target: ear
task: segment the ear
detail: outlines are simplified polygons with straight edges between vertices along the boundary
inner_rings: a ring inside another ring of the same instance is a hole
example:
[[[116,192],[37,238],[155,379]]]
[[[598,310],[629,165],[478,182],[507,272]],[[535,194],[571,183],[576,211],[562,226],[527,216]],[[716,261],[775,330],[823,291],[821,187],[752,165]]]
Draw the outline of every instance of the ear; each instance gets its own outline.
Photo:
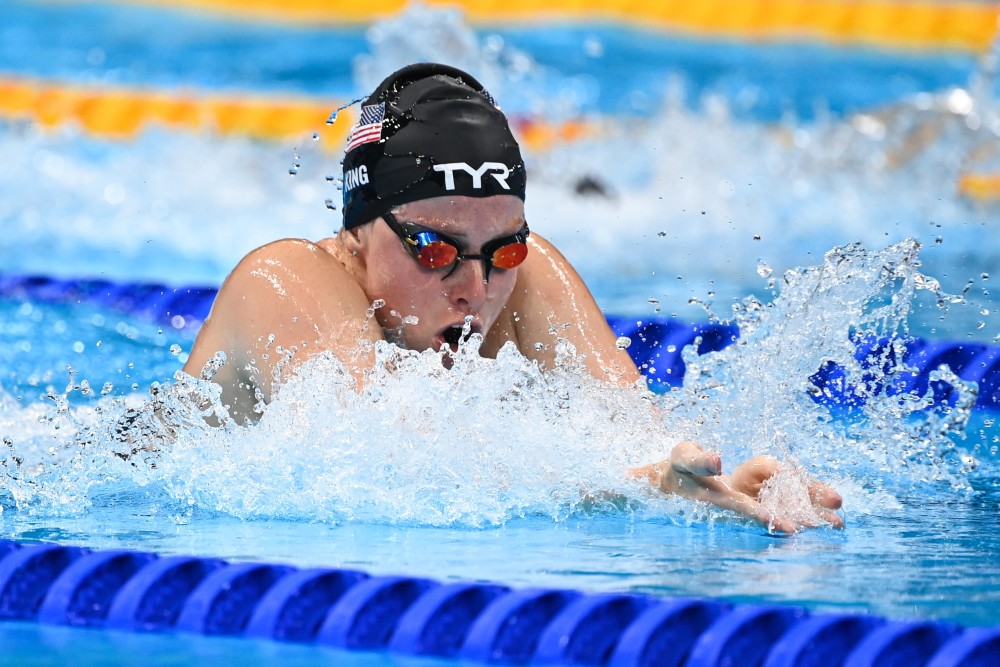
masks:
[[[371,225],[367,224],[349,229],[341,229],[338,235],[342,240],[343,246],[347,251],[354,264],[363,271],[366,267],[367,259],[368,236]]]
[[[345,248],[354,256],[360,256],[362,250],[364,246],[363,234],[361,230],[366,226],[362,226],[349,229],[341,229],[339,233]]]

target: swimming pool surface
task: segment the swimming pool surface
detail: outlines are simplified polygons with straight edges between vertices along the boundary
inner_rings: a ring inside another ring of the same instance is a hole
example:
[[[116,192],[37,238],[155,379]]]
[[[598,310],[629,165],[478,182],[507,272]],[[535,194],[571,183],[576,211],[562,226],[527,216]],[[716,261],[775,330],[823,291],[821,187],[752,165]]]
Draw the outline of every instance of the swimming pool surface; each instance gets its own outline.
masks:
[[[961,408],[971,389],[954,380],[953,404],[926,411],[873,386],[864,409],[828,409],[808,396],[808,378],[828,359],[849,365],[857,334],[999,345],[1000,203],[962,192],[962,176],[1000,172],[997,55],[792,43],[744,44],[602,22],[471,27],[459,12],[420,8],[372,25],[317,28],[121,4],[13,1],[0,6],[0,77],[168,91],[355,99],[387,71],[411,59],[443,59],[479,73],[508,112],[521,119],[584,120],[593,133],[529,152],[528,219],[576,265],[606,312],[638,320],[739,321],[747,344],[690,365],[685,387],[659,396],[666,424],[643,418],[646,398],[609,392],[576,376],[571,363],[521,397],[528,370],[515,359],[467,362],[465,381],[443,373],[431,357],[408,358],[377,394],[355,395],[329,360],[310,364],[254,427],[207,428],[193,420],[180,428],[175,447],[124,461],[113,430],[123,412],[147,407],[152,391],[168,404],[200,389],[175,378],[201,322],[86,300],[0,295],[0,433],[3,437],[0,534],[3,539],[362,570],[427,578],[775,604],[976,626],[1000,626],[1000,435],[994,410]],[[91,135],[71,123],[46,127],[38,109],[23,117],[0,119],[0,274],[216,287],[245,252],[279,236],[320,238],[336,230],[338,154],[320,117],[313,135],[274,141],[152,126],[128,141]],[[781,537],[687,502],[651,498],[622,478],[621,469],[667,452],[672,437],[698,437],[731,464],[755,452],[790,457],[843,491],[846,528]],[[23,665],[88,653],[92,664],[123,664],[137,651],[161,661],[341,663],[331,649],[170,636],[152,638],[11,623],[0,624],[0,639]],[[624,503],[593,506],[580,499],[580,488],[620,492]],[[379,653],[350,655],[359,664],[392,662]]]

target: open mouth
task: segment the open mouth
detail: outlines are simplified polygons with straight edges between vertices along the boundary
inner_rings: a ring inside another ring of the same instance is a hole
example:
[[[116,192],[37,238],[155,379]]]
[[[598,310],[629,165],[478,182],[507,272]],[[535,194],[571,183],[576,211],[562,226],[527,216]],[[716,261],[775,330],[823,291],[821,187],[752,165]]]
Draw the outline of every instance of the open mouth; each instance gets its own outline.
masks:
[[[472,325],[468,326],[461,324],[452,325],[448,327],[441,333],[441,337],[446,344],[453,350],[457,350],[459,343],[467,341],[472,334],[480,332],[481,327],[473,322]]]

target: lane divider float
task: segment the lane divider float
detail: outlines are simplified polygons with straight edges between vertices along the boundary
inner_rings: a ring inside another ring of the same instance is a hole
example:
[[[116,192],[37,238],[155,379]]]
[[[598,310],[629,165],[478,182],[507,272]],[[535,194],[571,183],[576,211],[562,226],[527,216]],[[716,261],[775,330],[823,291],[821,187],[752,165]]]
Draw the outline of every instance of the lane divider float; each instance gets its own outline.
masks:
[[[896,49],[951,50],[982,53],[989,49],[997,35],[1000,6],[997,2],[910,0],[756,0],[703,0],[697,3],[686,0],[553,0],[540,4],[532,0],[423,0],[424,6],[458,7],[473,24],[541,23],[546,22],[618,23],[701,37],[755,41],[820,41],[838,44],[854,44]],[[384,0],[378,4],[352,3],[332,3],[327,0],[117,0],[121,2],[226,14],[244,19],[330,25],[363,24],[392,17],[408,7],[410,0]]]
[[[968,667],[1000,664],[1000,627],[965,628],[948,622],[890,620],[872,615],[815,613],[800,607],[690,599],[666,599],[630,593],[594,593],[546,588],[514,589],[499,584],[476,582],[444,583],[419,577],[377,576],[350,569],[304,569],[278,564],[241,562],[123,550],[100,551],[77,546],[0,542],[0,619],[139,632],[178,632],[299,642],[355,650],[379,651],[498,664],[604,665],[611,667],[761,665],[765,667],[786,667],[825,664],[859,667],[913,665],[916,658],[929,667]]]
[[[0,298],[27,302],[92,303],[120,312],[170,325],[176,329],[196,330],[208,316],[217,291],[213,286],[174,287],[155,283],[137,283],[0,274]],[[682,355],[685,346],[696,344],[699,355],[720,350],[738,340],[739,331],[736,325],[723,323],[691,323],[665,318],[641,319],[605,314],[616,335],[630,339],[628,352],[647,379],[650,388],[660,394],[682,384],[686,369]],[[922,396],[931,388],[935,404],[954,404],[959,394],[944,382],[930,379],[931,373],[946,364],[960,379],[978,384],[975,408],[1000,411],[1000,347],[978,342],[940,341],[918,338],[907,342],[903,362],[914,371],[895,376],[887,392],[893,395],[915,393]],[[853,408],[862,406],[867,399],[846,381],[844,367],[829,362],[809,378],[815,390],[812,397],[819,403],[834,407]],[[854,359],[865,369],[896,362],[893,346],[888,338],[858,340]]]

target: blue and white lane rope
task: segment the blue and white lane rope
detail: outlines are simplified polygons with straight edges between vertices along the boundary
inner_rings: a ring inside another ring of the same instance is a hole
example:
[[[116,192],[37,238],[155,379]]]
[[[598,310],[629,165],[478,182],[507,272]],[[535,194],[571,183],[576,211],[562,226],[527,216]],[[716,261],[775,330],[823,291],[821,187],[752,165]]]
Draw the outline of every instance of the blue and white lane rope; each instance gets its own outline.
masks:
[[[0,299],[65,303],[87,302],[140,317],[171,324],[177,328],[198,327],[208,315],[217,288],[202,286],[174,287],[152,283],[134,283],[0,274]],[[698,350],[702,354],[722,349],[736,340],[740,333],[735,325],[714,323],[686,323],[670,319],[642,319],[606,315],[615,334],[630,338],[629,354],[646,376],[651,389],[660,393],[682,384],[685,368],[681,353],[685,347],[700,339]],[[896,379],[892,391],[898,394],[915,392],[922,395],[930,385],[930,373],[946,363],[961,380],[977,382],[978,388],[976,408],[1000,411],[1000,347],[981,343],[916,339],[907,341],[905,364],[915,370]],[[854,407],[865,400],[843,381],[843,369],[832,363],[818,370],[810,379],[817,389],[816,400],[832,406]],[[855,358],[863,364],[884,363],[889,340],[864,340],[858,344]],[[953,402],[956,394],[940,383],[935,389],[935,398],[940,402]]]
[[[490,583],[443,583],[423,578],[371,575],[350,569],[300,569],[287,565],[239,562],[132,551],[94,551],[82,547],[0,541],[0,619],[141,632],[180,632],[289,641],[360,650],[386,650],[400,654],[454,658],[492,664],[720,667],[724,665],[787,667],[822,664],[849,667],[985,667],[1000,664],[1000,628],[967,628],[937,621],[893,621],[870,615],[812,613],[802,608],[765,605],[735,605],[714,601],[552,589],[514,589]]]

